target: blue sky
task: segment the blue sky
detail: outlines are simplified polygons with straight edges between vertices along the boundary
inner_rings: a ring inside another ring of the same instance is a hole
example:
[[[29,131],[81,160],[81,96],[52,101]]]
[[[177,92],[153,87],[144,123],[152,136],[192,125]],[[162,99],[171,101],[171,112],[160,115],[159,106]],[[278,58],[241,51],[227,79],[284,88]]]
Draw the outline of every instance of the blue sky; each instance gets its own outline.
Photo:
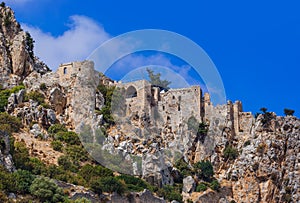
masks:
[[[245,111],[257,112],[262,106],[282,116],[283,108],[291,108],[296,110],[296,115],[300,116],[300,96],[299,92],[300,54],[299,50],[300,44],[300,2],[296,1],[198,1],[194,0],[188,1],[159,1],[155,0],[146,2],[133,0],[129,1],[63,0],[58,1],[44,0],[7,0],[6,3],[14,9],[17,20],[21,22],[25,29],[30,30],[36,41],[36,53],[52,67],[57,63],[84,59],[100,44],[110,38],[129,31],[148,28],[168,30],[181,34],[191,39],[203,48],[215,64],[222,78],[228,100],[241,100]]]

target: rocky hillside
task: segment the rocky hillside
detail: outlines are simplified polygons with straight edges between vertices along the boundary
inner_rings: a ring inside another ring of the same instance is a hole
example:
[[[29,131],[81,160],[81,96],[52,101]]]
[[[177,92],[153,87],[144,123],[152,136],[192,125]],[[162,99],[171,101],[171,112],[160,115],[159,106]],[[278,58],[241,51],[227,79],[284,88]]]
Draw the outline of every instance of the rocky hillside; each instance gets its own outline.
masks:
[[[34,56],[33,49],[34,42],[29,33],[24,32],[14,17],[13,11],[2,3],[0,7],[0,83],[2,87],[0,96],[0,202],[125,202],[246,202],[300,202],[299,151],[300,122],[298,118],[291,116],[282,117],[266,110],[255,116],[248,112],[243,112],[241,102],[229,102],[225,105],[215,106],[211,104],[207,94],[201,99],[201,118],[186,114],[193,111],[184,111],[186,120],[182,120],[180,116],[175,115],[176,120],[171,122],[168,116],[166,121],[153,118],[158,112],[153,101],[138,112],[131,112],[126,116],[115,117],[111,109],[115,104],[125,104],[124,91],[118,84],[94,70],[93,63],[88,61],[63,64],[56,72],[52,72]],[[167,111],[164,115],[175,114],[179,111],[177,104],[165,101]]]
[[[19,23],[15,20],[14,13],[10,8],[6,7],[2,4],[0,11],[0,54],[0,63],[1,67],[0,78],[0,83],[4,89],[5,88],[12,87],[19,84],[25,77],[33,71],[37,71],[43,73],[49,71],[46,65],[39,61],[34,55],[33,50],[34,42],[29,33],[24,32],[21,28]]]

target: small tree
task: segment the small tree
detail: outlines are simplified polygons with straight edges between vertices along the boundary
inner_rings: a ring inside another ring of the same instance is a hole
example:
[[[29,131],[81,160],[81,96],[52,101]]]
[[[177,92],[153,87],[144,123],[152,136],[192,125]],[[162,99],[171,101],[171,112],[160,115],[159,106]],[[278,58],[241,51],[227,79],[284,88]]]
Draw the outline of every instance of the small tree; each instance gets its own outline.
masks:
[[[267,108],[263,107],[259,109],[261,110],[259,111],[261,111],[265,114],[267,112]]]
[[[284,114],[287,116],[293,116],[295,112],[295,110],[285,108],[284,110]]]
[[[237,158],[238,156],[238,150],[232,146],[230,145],[228,145],[224,150],[223,155],[226,161],[229,160],[233,160]]]
[[[150,83],[153,85],[167,89],[169,89],[169,87],[168,87],[171,83],[171,82],[167,80],[163,80],[161,79],[161,75],[160,73],[154,74],[154,71],[148,68],[147,69],[148,75],[150,79]]]
[[[29,32],[26,32],[26,47],[25,47],[29,54],[32,59],[34,56],[34,51],[33,53],[34,45],[35,41],[34,41]]]
[[[48,178],[44,177],[37,177],[32,183],[30,187],[30,193],[38,198],[43,202],[63,202],[64,200],[65,199],[61,188],[58,187],[53,181]]]
[[[194,166],[195,171],[197,176],[200,178],[201,178],[206,181],[210,181],[212,178],[214,174],[213,167],[210,161],[199,161],[201,162],[197,162]]]

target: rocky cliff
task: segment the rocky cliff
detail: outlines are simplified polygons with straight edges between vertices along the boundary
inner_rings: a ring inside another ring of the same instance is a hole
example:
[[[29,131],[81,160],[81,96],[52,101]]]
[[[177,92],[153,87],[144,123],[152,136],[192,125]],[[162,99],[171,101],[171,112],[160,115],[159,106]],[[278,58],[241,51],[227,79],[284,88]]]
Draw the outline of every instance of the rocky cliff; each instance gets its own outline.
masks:
[[[0,84],[4,88],[12,87],[21,83],[24,78],[29,74],[34,71],[42,73],[48,72],[49,70],[45,64],[40,61],[34,56],[33,51],[33,44],[34,42],[29,33],[24,32],[21,28],[19,23],[15,20],[14,13],[9,7],[1,6],[0,13],[0,63],[1,67],[0,74]]]

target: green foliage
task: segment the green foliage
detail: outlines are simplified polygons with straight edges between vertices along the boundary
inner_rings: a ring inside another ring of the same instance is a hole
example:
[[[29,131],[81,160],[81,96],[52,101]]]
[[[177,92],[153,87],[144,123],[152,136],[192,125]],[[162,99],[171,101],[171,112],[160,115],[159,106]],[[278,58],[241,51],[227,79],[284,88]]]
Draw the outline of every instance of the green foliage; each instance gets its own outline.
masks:
[[[28,167],[27,168],[33,173],[31,174],[40,175],[44,173],[45,173],[46,169],[47,169],[45,164],[39,159],[34,157],[29,157],[29,161],[24,164]]]
[[[213,190],[218,191],[220,189],[220,185],[218,181],[217,180],[213,180],[210,184],[210,186],[209,187]]]
[[[66,154],[71,158],[73,162],[81,162],[89,160],[89,155],[87,151],[81,146],[73,145],[66,147]]]
[[[267,113],[267,108],[263,107],[259,109],[261,110],[260,111],[264,113],[264,114]]]
[[[74,166],[72,162],[71,161],[70,157],[69,157],[65,155],[62,155],[64,156],[60,156],[58,159],[58,163],[60,167],[61,165],[63,169],[66,170],[71,170]]]
[[[87,182],[90,182],[91,179],[94,179],[98,177],[106,177],[113,176],[113,171],[107,168],[103,167],[99,165],[95,166],[89,165],[91,164],[86,164],[80,169],[78,174],[82,176]]]
[[[293,116],[295,112],[295,110],[285,108],[284,110],[284,114],[287,116]]]
[[[93,203],[91,201],[83,197],[79,199],[77,199],[73,202],[75,203]]]
[[[23,170],[17,170],[12,174],[14,187],[13,193],[14,192],[21,194],[28,194],[29,192],[30,185],[31,185],[34,179],[34,177],[29,171]]]
[[[267,127],[269,126],[272,119],[274,119],[274,115],[270,112],[267,112],[267,108],[264,107],[260,109],[261,112],[262,110],[263,114],[262,113],[263,117],[261,121],[263,126]]]
[[[201,161],[194,164],[194,168],[196,175],[200,178],[201,178],[206,181],[210,181],[212,178],[214,174],[213,167],[210,161],[206,160],[208,161]]]
[[[227,145],[229,146],[226,146],[223,152],[223,156],[225,160],[225,161],[230,160],[235,160],[238,156],[238,150],[232,146],[231,145]]]
[[[162,88],[169,89],[169,84],[170,86],[171,82],[167,80],[162,80],[161,78],[161,74],[159,73],[155,74],[154,71],[148,68],[145,70],[147,70],[150,81],[151,84]]]
[[[30,187],[30,193],[38,198],[43,202],[51,202],[55,203],[56,202],[63,202],[65,198],[62,191],[53,181],[48,178],[44,177],[37,177],[32,183],[32,184]]]
[[[249,140],[247,140],[244,144],[243,146],[245,147],[251,144],[251,141]]]
[[[7,171],[4,167],[0,165],[0,190],[9,191],[11,191],[11,188],[14,188],[13,181],[13,179],[12,174]]]
[[[48,88],[47,87],[45,83],[41,83],[40,86],[40,90],[44,91]]]
[[[34,42],[35,42],[31,36],[29,32],[26,32],[26,39],[25,43],[26,43],[25,49],[27,50],[29,54],[32,59],[34,58],[34,50],[33,52],[34,46]]]
[[[133,176],[127,175],[121,175],[117,177],[115,177],[119,180],[120,180],[124,181],[126,185],[130,192],[131,191],[138,191],[136,192],[143,191],[144,189],[148,189],[151,190],[150,185],[143,180],[139,178]]]
[[[20,169],[24,169],[24,170],[28,169],[28,165],[27,164],[29,161],[29,152],[26,146],[25,142],[15,142],[14,145],[14,150],[12,154],[13,160],[15,164],[16,168]]]
[[[59,131],[61,132],[56,133],[54,137],[56,139],[66,143],[66,144],[71,145],[79,145],[81,144],[80,140],[78,136],[75,132],[67,131],[68,132],[64,131]]]
[[[20,91],[21,89],[25,89],[24,85],[18,85],[20,86],[16,86],[11,89],[7,89],[3,90],[0,91],[0,111],[3,112],[4,112],[6,107],[8,103],[8,99],[9,97],[12,93],[16,93]]]
[[[32,92],[26,93],[25,98],[26,101],[30,99],[34,101],[38,102],[38,104],[46,103],[44,102],[45,98],[44,94],[40,93],[42,92],[34,91],[30,91]]]
[[[166,199],[170,201],[175,200],[179,202],[183,202],[182,199],[181,191],[177,188],[173,186],[169,185],[166,185],[164,186],[160,189],[157,191],[157,193],[159,196],[163,196]]]
[[[18,132],[22,126],[22,124],[19,118],[12,116],[5,112],[4,113],[0,113],[0,129],[3,130],[5,129],[7,133]]]
[[[60,141],[56,140],[51,142],[51,147],[56,151],[62,152],[63,145]]]
[[[182,158],[178,160],[177,160],[174,165],[174,167],[178,169],[181,175],[184,177],[191,175],[192,175],[192,171],[188,164],[188,162],[187,164],[183,158]],[[182,182],[182,180],[178,180],[177,182]]]
[[[11,25],[12,21],[11,16],[11,12],[8,12],[4,17],[4,24],[7,28],[8,27]]]
[[[196,192],[200,192],[208,190],[207,189],[207,187],[205,183],[201,182],[201,183],[197,185],[196,190]]]
[[[54,135],[59,132],[67,132],[67,130],[65,126],[61,124],[55,124],[51,126],[48,128],[48,133],[52,135]]]
[[[119,180],[115,177],[104,177],[100,178],[92,180],[91,185],[92,190],[97,193],[100,194],[103,192],[107,192],[111,193],[116,192],[119,194],[123,194],[126,190],[126,187],[124,183]]]

